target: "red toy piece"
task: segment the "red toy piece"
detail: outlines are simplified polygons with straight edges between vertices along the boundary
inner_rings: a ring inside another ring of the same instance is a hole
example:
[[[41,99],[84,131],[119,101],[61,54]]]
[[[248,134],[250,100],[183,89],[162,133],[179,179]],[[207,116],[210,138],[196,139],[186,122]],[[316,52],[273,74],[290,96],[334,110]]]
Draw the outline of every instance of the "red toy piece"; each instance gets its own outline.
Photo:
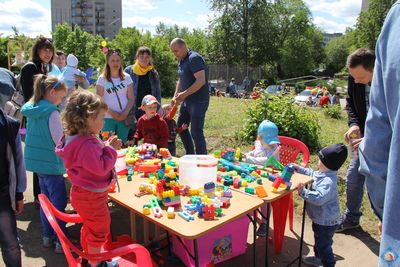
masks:
[[[207,205],[202,208],[202,209],[204,213],[203,214],[203,218],[206,220],[214,220],[214,219],[216,215],[215,209],[217,209],[213,206],[215,205],[211,205],[209,206]]]

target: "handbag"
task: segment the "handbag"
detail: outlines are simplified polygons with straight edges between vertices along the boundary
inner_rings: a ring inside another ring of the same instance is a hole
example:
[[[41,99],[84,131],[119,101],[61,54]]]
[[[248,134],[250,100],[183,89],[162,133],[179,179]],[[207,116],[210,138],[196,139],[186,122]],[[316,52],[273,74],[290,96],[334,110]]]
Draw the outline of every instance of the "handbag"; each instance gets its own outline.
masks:
[[[135,109],[136,108],[132,107],[129,112],[127,116],[124,121],[125,126],[130,127],[128,128],[135,129],[136,127],[136,122]],[[121,111],[123,111],[122,105],[118,94],[118,90],[115,90],[116,95],[117,97],[118,103],[120,107]],[[111,82],[114,88],[117,88],[114,84],[111,78]]]

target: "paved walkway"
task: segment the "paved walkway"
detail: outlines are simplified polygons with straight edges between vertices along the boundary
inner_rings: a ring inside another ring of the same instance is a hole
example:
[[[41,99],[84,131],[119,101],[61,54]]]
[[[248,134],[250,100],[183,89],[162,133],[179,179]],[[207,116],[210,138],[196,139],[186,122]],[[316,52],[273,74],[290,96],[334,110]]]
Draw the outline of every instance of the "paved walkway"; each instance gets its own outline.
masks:
[[[22,254],[23,266],[30,267],[46,266],[53,267],[66,267],[67,265],[64,255],[57,255],[50,249],[41,248],[41,235],[39,213],[35,208],[33,203],[32,188],[32,175],[28,176],[28,189],[25,195],[26,202],[23,214],[18,217],[18,226],[22,247]],[[361,230],[352,231],[352,235],[346,234],[336,234],[334,237],[334,252],[337,258],[337,266],[359,266],[368,267],[377,266],[377,256],[379,247],[379,243],[367,233]],[[285,266],[295,257],[298,252],[298,235],[300,232],[300,216],[295,217],[294,233],[286,230],[282,253],[276,256],[272,250],[273,242],[270,243],[270,247],[269,260],[270,266]],[[112,220],[112,231],[113,235],[119,235],[125,233],[129,233],[129,213],[122,207],[116,205],[111,208]],[[252,251],[253,245],[252,234],[249,234],[247,253],[236,258],[217,265],[218,266],[251,266],[252,262]],[[306,219],[305,238],[305,245],[303,251],[303,255],[312,252],[313,234],[310,221]],[[265,239],[259,238],[256,243],[258,253],[257,258],[257,266],[264,266],[264,245]],[[79,240],[79,226],[72,225],[67,227],[74,239]],[[183,266],[183,264],[167,262],[165,266]],[[252,233],[251,225],[248,233]],[[0,259],[0,266],[4,265]]]

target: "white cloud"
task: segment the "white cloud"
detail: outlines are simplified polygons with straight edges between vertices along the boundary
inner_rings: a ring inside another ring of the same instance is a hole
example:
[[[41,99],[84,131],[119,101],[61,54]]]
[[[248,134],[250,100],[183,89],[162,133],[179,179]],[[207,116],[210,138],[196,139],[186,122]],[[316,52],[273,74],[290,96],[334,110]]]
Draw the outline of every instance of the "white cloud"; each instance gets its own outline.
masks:
[[[315,17],[314,19],[314,23],[325,32],[330,33],[332,33],[345,32],[346,28],[350,26],[352,26],[345,23],[339,23],[332,20],[329,20],[322,17]]]
[[[33,37],[41,34],[46,36],[50,36],[51,26],[51,14],[50,10],[35,2],[31,0],[7,0],[9,1],[0,2],[0,20],[1,18],[0,31],[5,35],[12,35],[13,33],[11,27],[16,26],[18,30],[22,33],[29,36]]]
[[[176,3],[180,3],[179,4],[184,2],[182,1],[184,0],[176,0]]]
[[[131,16],[133,17],[125,18],[123,21],[123,27],[135,27],[139,29],[147,30],[153,33],[155,33],[155,26],[162,22],[168,26],[177,25],[180,27],[196,28],[194,24],[188,21],[180,20],[176,20],[168,17],[158,16],[151,17],[135,16]]]
[[[362,0],[304,0],[314,15],[314,23],[325,31],[330,32],[334,31],[337,32],[344,32],[347,26],[348,27],[354,26],[361,9],[361,4]]]
[[[149,0],[145,1],[141,0],[122,0],[122,8],[123,12],[126,11],[137,13],[145,11],[149,11],[153,10],[158,9],[157,5],[155,4],[160,0]]]
[[[186,13],[184,14],[191,15],[194,13],[192,11],[188,10],[184,12]]]

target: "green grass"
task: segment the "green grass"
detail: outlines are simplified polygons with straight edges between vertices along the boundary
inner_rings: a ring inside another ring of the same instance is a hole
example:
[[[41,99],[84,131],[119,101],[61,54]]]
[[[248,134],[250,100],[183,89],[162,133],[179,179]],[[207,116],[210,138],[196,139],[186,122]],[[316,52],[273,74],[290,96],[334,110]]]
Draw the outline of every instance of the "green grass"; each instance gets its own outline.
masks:
[[[208,151],[212,152],[217,149],[225,147],[234,148],[240,147],[244,151],[249,151],[253,145],[242,143],[237,136],[237,132],[241,129],[246,117],[246,110],[253,100],[244,100],[229,98],[223,98],[211,97],[210,105],[206,117],[206,121],[204,131],[206,138]],[[338,120],[326,116],[321,108],[310,108],[309,111],[313,113],[315,120],[317,120],[321,128],[319,136],[321,147],[337,143],[344,143],[343,135],[348,130],[347,121],[347,114],[343,111],[342,118]],[[369,202],[365,193],[363,201],[362,210],[363,214],[361,222],[362,228],[376,238],[378,237],[377,226],[378,222],[371,210]],[[341,208],[343,212],[345,205],[345,181],[346,173],[349,163],[349,158],[339,171],[339,181],[338,183]],[[309,166],[317,170],[318,156],[315,154],[311,154]],[[184,155],[184,150],[180,138],[177,138],[177,156]],[[302,206],[302,202],[295,193],[295,206],[298,214],[300,214],[300,210]],[[171,99],[163,99],[162,103],[167,103]]]

